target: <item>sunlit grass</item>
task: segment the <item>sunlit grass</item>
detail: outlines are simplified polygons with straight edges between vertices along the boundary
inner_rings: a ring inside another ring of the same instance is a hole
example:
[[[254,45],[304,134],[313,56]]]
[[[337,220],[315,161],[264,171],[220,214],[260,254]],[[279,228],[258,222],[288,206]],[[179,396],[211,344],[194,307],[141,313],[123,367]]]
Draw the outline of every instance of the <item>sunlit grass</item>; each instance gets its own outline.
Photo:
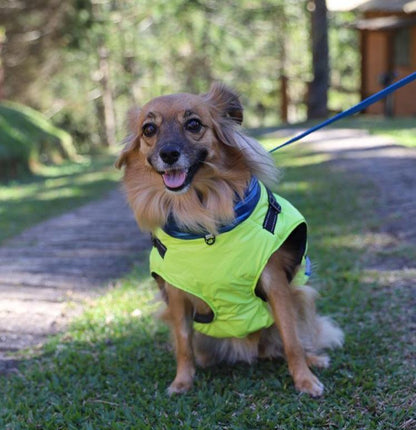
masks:
[[[355,118],[340,121],[337,126],[342,127],[346,127],[357,128],[367,130],[374,135],[378,135],[390,138],[397,142],[399,144],[412,147],[416,147],[416,118],[412,117],[398,118],[385,118],[381,116],[374,117],[364,116],[353,117]]]
[[[324,128],[328,130],[335,128],[348,128],[366,130],[371,134],[389,138],[396,144],[412,147],[416,147],[416,118],[411,117],[399,118],[385,118],[381,116],[376,116],[356,115],[354,117],[343,119]],[[295,124],[290,124],[279,127],[261,129],[255,130],[255,134],[260,135],[263,133],[275,132],[281,129],[289,130],[293,128],[293,133],[284,138],[266,138],[261,140],[267,150],[271,150],[287,141],[296,135],[299,129],[305,130],[324,121],[311,121]],[[319,158],[329,156],[325,154],[315,154],[316,161],[320,162]],[[293,145],[298,145],[302,143],[301,139]]]
[[[278,154],[278,164],[284,167],[285,174],[280,189],[282,195],[294,203],[307,218],[310,233],[309,252],[315,268],[311,283],[320,288],[319,310],[324,314],[333,316],[346,332],[345,348],[331,353],[332,367],[316,372],[326,387],[325,397],[318,400],[296,393],[286,365],[278,361],[262,361],[253,365],[218,366],[212,369],[198,370],[193,390],[185,396],[167,397],[165,390],[175,375],[175,362],[166,326],[152,317],[156,306],[152,301],[156,289],[147,272],[147,255],[138,256],[137,268],[106,295],[90,304],[85,313],[65,334],[54,338],[32,361],[27,355],[18,373],[1,379],[3,398],[0,407],[0,427],[7,429],[192,429],[196,428],[207,429],[397,429],[414,424],[415,406],[411,383],[413,370],[409,365],[411,346],[407,342],[410,324],[406,325],[403,311],[410,301],[410,291],[383,284],[384,280],[365,268],[372,232],[382,221],[372,206],[373,187],[341,172],[335,173],[329,169],[325,161],[307,163],[308,156],[299,146]]]
[[[0,184],[0,242],[19,233],[24,229],[42,220],[72,209],[90,200],[98,198],[117,184],[120,178],[120,172],[113,167],[113,155],[101,155],[90,159],[85,157],[79,162],[68,162],[58,166],[39,166],[36,176],[28,176],[17,181]]]

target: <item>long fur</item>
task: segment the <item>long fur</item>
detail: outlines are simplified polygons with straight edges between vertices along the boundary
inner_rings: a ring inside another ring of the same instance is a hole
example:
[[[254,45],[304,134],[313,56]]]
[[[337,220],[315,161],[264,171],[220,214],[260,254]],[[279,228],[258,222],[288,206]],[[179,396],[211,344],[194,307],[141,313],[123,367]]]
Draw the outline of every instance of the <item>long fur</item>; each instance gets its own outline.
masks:
[[[271,189],[275,189],[280,175],[271,157],[256,140],[243,134],[239,128],[243,118],[243,109],[237,95],[220,84],[214,84],[208,94],[199,95],[181,94],[162,97],[153,100],[130,117],[131,133],[116,163],[117,167],[125,166],[124,185],[128,200],[141,229],[153,232],[167,222],[169,216],[173,216],[181,229],[195,232],[208,232],[216,234],[219,226],[233,221],[235,196],[242,196],[253,174]],[[172,326],[178,366],[177,375],[169,389],[169,393],[186,391],[190,388],[195,371],[193,359],[202,367],[221,362],[233,363],[237,361],[252,362],[258,358],[284,357],[288,362],[297,389],[313,395],[321,395],[323,386],[309,370],[309,366],[327,367],[329,359],[323,350],[340,346],[343,341],[343,333],[331,319],[317,315],[315,308],[316,291],[309,287],[297,288],[288,284],[287,272],[294,276],[297,269],[296,255],[297,239],[293,235],[270,259],[257,286],[268,299],[276,324],[271,327],[249,335],[243,339],[217,339],[198,333],[192,333],[192,315],[195,310],[205,312],[210,309],[206,303],[168,284],[161,277],[156,278],[163,296],[168,305],[162,317]],[[207,155],[192,181],[190,188],[183,192],[172,192],[166,188],[161,175],[152,164],[159,145],[169,142],[172,133],[181,140],[181,148],[189,148],[190,153],[197,148],[203,148]],[[205,128],[199,135],[189,137],[177,124],[179,118],[187,111],[196,111]],[[143,136],[142,125],[150,117],[160,129],[160,133],[153,138]]]
[[[236,193],[242,195],[247,185],[250,174],[248,169],[246,174],[241,175],[241,168],[246,168],[246,160],[235,159],[232,167],[228,165],[218,156],[216,162],[208,161],[204,162],[205,169],[199,173],[194,183],[194,187],[186,193],[177,195],[167,192],[160,179],[160,175],[156,173],[145,163],[143,154],[138,153],[134,164],[126,171],[124,184],[129,203],[133,210],[140,228],[147,231],[153,231],[158,227],[163,226],[166,222],[170,213],[174,214],[176,221],[182,228],[192,231],[206,231],[215,234],[219,225],[231,222],[234,216],[234,197]]]
[[[276,188],[278,182],[279,174],[270,155],[256,140],[241,133],[238,128],[238,124],[228,116],[224,117],[222,113],[229,101],[220,101],[225,89],[222,85],[214,85],[209,94],[203,96],[202,100],[211,105],[213,114],[213,128],[219,144],[214,145],[212,158],[204,162],[204,166],[194,179],[192,189],[183,194],[174,194],[167,192],[159,175],[146,161],[145,155],[139,150],[141,143],[136,129],[133,129],[131,134],[126,140],[125,147],[115,165],[119,168],[126,164],[124,183],[126,194],[140,228],[146,231],[152,231],[166,223],[169,214],[173,214],[180,227],[192,231],[205,231],[215,234],[219,226],[231,222],[234,217],[234,196],[243,194],[251,176],[254,175],[272,189]]]

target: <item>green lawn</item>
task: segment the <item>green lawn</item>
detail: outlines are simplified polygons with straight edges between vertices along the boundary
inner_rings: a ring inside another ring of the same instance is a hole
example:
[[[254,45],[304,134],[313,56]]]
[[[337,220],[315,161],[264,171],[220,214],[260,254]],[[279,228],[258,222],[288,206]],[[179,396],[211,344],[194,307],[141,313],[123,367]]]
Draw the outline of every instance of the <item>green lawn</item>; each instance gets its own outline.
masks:
[[[101,155],[89,158],[84,158],[82,162],[65,162],[60,165],[39,167],[37,176],[31,175],[16,181],[5,183],[0,183],[0,242],[19,233],[24,229],[42,220],[72,209],[100,196],[117,184],[121,174],[113,166],[115,155]]]
[[[364,116],[358,116],[352,119],[348,119],[340,121],[337,126],[340,127],[346,127],[357,128],[367,130],[372,134],[388,137],[394,139],[399,144],[411,147],[416,147],[416,118],[395,118],[373,117]]]
[[[345,348],[331,352],[332,367],[317,372],[326,389],[324,397],[316,399],[295,392],[286,364],[279,361],[261,361],[254,365],[221,366],[198,371],[193,390],[185,396],[167,397],[165,390],[175,375],[175,364],[166,327],[154,319],[155,304],[151,300],[156,289],[148,277],[146,260],[106,295],[90,305],[85,314],[64,334],[55,338],[41,350],[25,354],[18,374],[0,378],[2,401],[0,405],[0,428],[13,430],[24,429],[214,429],[337,429],[413,429],[416,411],[412,382],[415,376],[411,366],[410,322],[403,317],[405,309],[409,309],[410,292],[398,286],[393,287],[378,275],[364,268],[371,253],[368,244],[381,221],[374,209],[373,190],[365,181],[329,170],[324,155],[309,157],[299,145],[279,153],[275,157],[286,173],[279,191],[297,205],[308,219],[311,234],[309,248],[315,268],[311,284],[319,286],[322,297],[318,307],[322,313],[332,315],[346,332]]]
[[[356,115],[354,117],[340,120],[322,130],[328,130],[332,128],[347,128],[358,129],[367,131],[371,134],[386,137],[391,139],[397,144],[412,147],[416,147],[416,118],[385,118],[381,116],[376,116]],[[307,129],[320,123],[323,121],[306,121],[308,122],[285,125],[277,127],[272,127],[255,129],[249,130],[253,136],[260,136],[265,133],[269,133],[283,129]],[[296,132],[294,130],[294,134],[287,136],[287,139],[279,139],[275,146],[286,141],[295,136]],[[302,144],[302,140],[296,144]],[[305,141],[309,138],[305,136]],[[274,147],[270,144],[270,148]]]

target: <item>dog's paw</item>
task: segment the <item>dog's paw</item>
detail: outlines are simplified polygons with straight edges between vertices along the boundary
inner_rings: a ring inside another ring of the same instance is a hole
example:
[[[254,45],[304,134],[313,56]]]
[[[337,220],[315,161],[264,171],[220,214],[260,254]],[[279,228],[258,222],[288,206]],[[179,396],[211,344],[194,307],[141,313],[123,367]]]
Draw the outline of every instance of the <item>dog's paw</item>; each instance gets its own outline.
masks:
[[[168,388],[167,391],[168,395],[170,396],[174,394],[182,394],[187,392],[192,386],[192,380],[180,380],[176,378]]]
[[[295,385],[296,389],[302,393],[306,393],[314,397],[318,397],[322,395],[324,390],[324,386],[319,380],[313,373],[309,371],[295,378]]]
[[[306,359],[308,366],[312,367],[325,368],[329,367],[330,361],[330,359],[328,355],[318,355],[306,353]]]

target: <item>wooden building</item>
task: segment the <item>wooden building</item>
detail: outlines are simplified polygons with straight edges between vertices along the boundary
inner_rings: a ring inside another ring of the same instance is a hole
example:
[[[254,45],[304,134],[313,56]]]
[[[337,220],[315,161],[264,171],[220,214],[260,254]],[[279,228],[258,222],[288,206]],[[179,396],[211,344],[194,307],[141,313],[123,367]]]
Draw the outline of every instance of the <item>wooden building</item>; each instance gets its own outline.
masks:
[[[357,19],[355,26],[360,33],[361,65],[361,96],[363,100],[391,83],[416,71],[416,1],[390,0],[354,0],[350,2],[333,0],[327,0],[329,10],[353,10],[357,12]],[[366,113],[373,114],[384,114],[390,116],[416,116],[416,81],[399,90],[393,95],[367,108]],[[349,6],[344,6],[345,2]]]

